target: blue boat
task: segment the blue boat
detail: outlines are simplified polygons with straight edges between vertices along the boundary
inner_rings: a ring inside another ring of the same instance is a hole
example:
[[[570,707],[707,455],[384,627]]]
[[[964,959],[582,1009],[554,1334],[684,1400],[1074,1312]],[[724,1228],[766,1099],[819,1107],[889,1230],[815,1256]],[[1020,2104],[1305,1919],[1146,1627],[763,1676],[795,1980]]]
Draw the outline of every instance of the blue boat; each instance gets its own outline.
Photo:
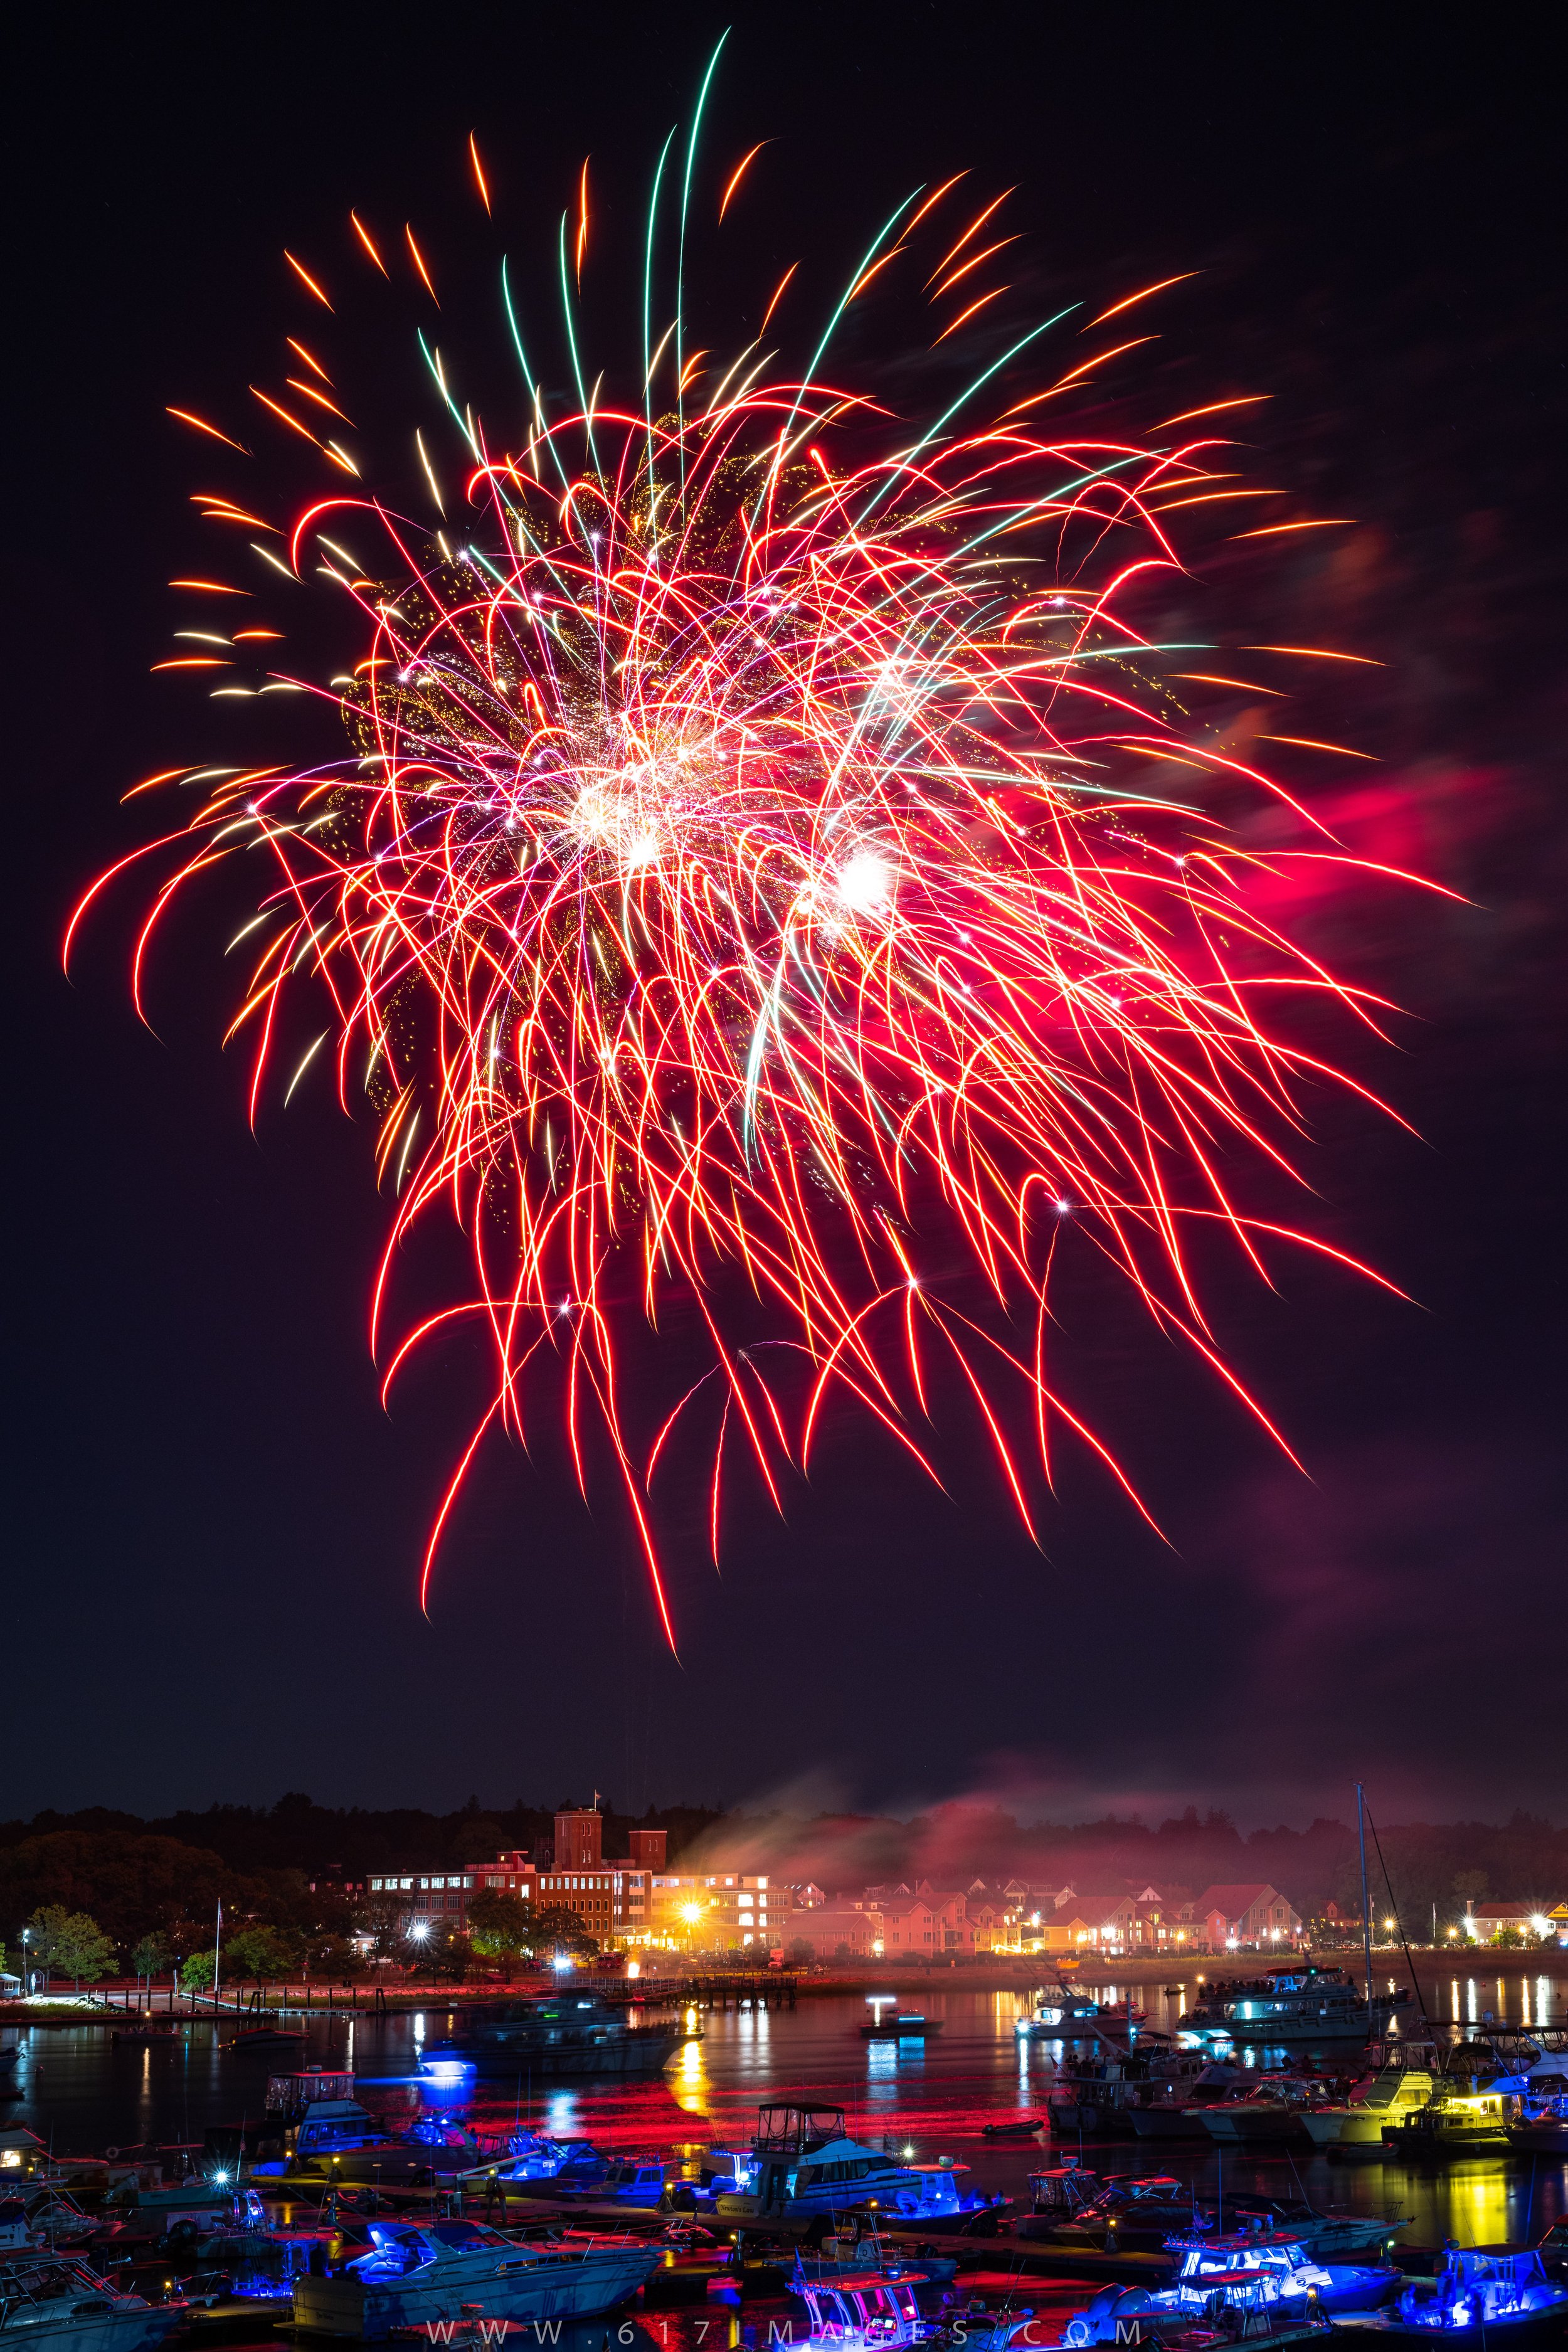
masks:
[[[1432,2280],[1411,2280],[1390,2307],[1335,2322],[1381,2343],[1429,2344],[1438,2335],[1487,2346],[1506,2338],[1510,2345],[1561,2340],[1568,2331],[1568,2288],[1549,2279],[1537,2250],[1449,2248],[1438,2273]]]
[[[1304,2315],[1313,2309],[1329,2313],[1370,2312],[1388,2303],[1403,2284],[1404,2273],[1390,2263],[1355,2263],[1317,2261],[1301,2236],[1293,2231],[1250,2230],[1222,2234],[1184,2232],[1165,2240],[1166,2249],[1177,2259],[1177,2275],[1172,2287],[1151,2297],[1156,2311],[1168,2305],[1192,2313],[1201,2307],[1216,2283],[1238,2274],[1258,2274],[1274,2287],[1282,2304]]]

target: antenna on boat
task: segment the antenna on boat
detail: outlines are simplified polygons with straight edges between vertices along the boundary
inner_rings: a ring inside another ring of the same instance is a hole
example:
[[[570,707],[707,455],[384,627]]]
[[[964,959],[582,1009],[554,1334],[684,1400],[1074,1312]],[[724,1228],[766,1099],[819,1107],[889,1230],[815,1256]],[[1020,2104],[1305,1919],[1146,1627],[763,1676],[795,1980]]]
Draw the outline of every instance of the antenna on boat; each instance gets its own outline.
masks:
[[[1372,1831],[1374,1847],[1383,1873],[1395,1927],[1404,1951],[1423,2029],[1429,2038],[1432,2033],[1432,2025],[1426,2011],[1415,1962],[1374,1822],[1368,1811],[1365,1821]],[[1369,2014],[1369,2028],[1373,2021]]]
[[[1358,1781],[1356,1785],[1361,1882],[1363,1906],[1365,1990],[1370,2030],[1373,2014],[1373,1982],[1372,1937],[1366,1859],[1364,1786]]]

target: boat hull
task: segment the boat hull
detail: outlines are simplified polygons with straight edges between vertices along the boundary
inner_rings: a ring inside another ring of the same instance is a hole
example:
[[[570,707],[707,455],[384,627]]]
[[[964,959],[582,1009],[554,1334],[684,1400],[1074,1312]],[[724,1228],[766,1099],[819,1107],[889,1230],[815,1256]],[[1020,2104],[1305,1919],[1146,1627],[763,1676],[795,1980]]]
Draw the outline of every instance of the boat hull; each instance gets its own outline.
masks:
[[[1477,2155],[1508,2154],[1510,2146],[1508,2132],[1501,2126],[1470,2130],[1430,2130],[1415,2133],[1402,2129],[1385,2129],[1382,2144],[1384,2151],[1407,2163],[1443,2162],[1463,2159]]]
[[[1394,2313],[1341,2314],[1332,2315],[1331,2326],[1370,2348],[1373,2345],[1434,2346],[1446,2339],[1464,2344],[1481,2338],[1489,2345],[1505,2343],[1522,2347],[1563,2343],[1567,2324],[1562,2311],[1545,2311],[1489,2318],[1482,2324],[1441,2327],[1408,2323]]]
[[[1301,2126],[1315,2147],[1322,2148],[1355,2146],[1382,2147],[1387,2114],[1384,2110],[1330,2109],[1302,2114]]]
[[[183,2306],[149,2306],[141,2310],[106,2310],[100,2315],[72,2316],[68,2311],[58,2320],[30,2321],[5,2330],[7,2336],[26,2343],[31,2352],[51,2352],[68,2344],[69,2352],[153,2352],[188,2316]]]
[[[1300,2110],[1284,2107],[1276,2109],[1247,2108],[1239,2104],[1205,2110],[1204,2121],[1206,2133],[1221,2147],[1274,2146],[1307,2141]]]
[[[1207,2109],[1195,2106],[1152,2106],[1130,2110],[1130,2120],[1133,2135],[1140,2139],[1179,2140],[1205,2140],[1210,2137],[1205,2119]]]
[[[545,2255],[513,2269],[500,2261],[490,2277],[468,2275],[370,2282],[348,2276],[299,2279],[293,2290],[293,2315],[296,2327],[311,2334],[383,2342],[394,2331],[475,2319],[520,2322],[600,2316],[626,2302],[660,2264],[661,2251],[642,2246]]]
[[[1047,2102],[1047,2112],[1052,2132],[1061,2137],[1131,2138],[1134,2133],[1130,2112],[1125,2106],[1088,2099],[1050,2098]]]

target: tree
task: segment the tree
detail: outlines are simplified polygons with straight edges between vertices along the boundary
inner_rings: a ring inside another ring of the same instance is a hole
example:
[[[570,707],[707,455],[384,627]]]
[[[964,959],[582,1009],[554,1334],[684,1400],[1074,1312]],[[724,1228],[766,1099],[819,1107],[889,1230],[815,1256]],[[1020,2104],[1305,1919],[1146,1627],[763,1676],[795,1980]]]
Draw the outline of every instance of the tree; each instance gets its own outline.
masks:
[[[305,1956],[310,1974],[317,1979],[337,1985],[364,1974],[364,1964],[358,1948],[346,1937],[329,1934],[317,1937],[310,1943]]]
[[[796,1966],[809,1966],[816,1958],[816,1945],[803,1937],[795,1937],[789,1944],[786,1956],[791,1964]]]
[[[1452,1883],[1453,1891],[1464,1902],[1467,1911],[1470,1909],[1475,1900],[1485,1896],[1489,1891],[1489,1879],[1485,1871],[1465,1870],[1455,1874]]]
[[[180,1982],[186,1990],[205,1990],[212,1988],[216,1971],[216,1958],[214,1948],[193,1953],[184,1959],[180,1970]]]
[[[565,1951],[584,1959],[596,1957],[601,1947],[588,1932],[579,1914],[563,1904],[544,1905],[531,1918],[527,1948],[536,1958]]]
[[[115,1957],[114,1946],[91,1916],[82,1911],[69,1912],[62,1904],[39,1906],[28,1922],[30,1956],[47,1977],[54,1970],[71,1977],[76,1983],[96,1981],[108,1973]]]
[[[500,1824],[495,1818],[474,1808],[466,1810],[452,1843],[451,1858],[460,1864],[491,1863],[505,1845],[505,1838]]]
[[[287,1975],[296,1958],[292,1942],[276,1928],[263,1924],[254,1924],[238,1929],[228,1939],[225,1953],[225,1973],[233,1979],[274,1979]]]
[[[206,1916],[209,1930],[219,1896],[236,1908],[258,1909],[245,1882],[235,1879],[216,1854],[166,1837],[56,1832],[0,1850],[0,1918],[7,1925],[26,1918],[36,1909],[53,1907],[90,1915],[117,1945],[127,1947],[177,1910]]]
[[[432,1922],[428,1935],[410,1941],[411,1965],[416,1976],[442,1981],[461,1981],[471,1965],[471,1952],[467,1939],[450,1920],[441,1919]]]
[[[514,1959],[531,1949],[534,1932],[533,1906],[515,1895],[492,1889],[478,1893],[468,1906],[467,1919],[473,1951],[486,1958]]]
[[[173,1963],[174,1954],[165,1937],[158,1933],[153,1932],[142,1936],[131,1953],[131,1964],[137,1976],[150,1979],[167,1970]]]
[[[370,1958],[379,1961],[403,1959],[409,1956],[406,1937],[408,1909],[407,1899],[395,1893],[373,1895],[359,1906],[353,1916],[353,1927],[361,1935],[370,1937]]]

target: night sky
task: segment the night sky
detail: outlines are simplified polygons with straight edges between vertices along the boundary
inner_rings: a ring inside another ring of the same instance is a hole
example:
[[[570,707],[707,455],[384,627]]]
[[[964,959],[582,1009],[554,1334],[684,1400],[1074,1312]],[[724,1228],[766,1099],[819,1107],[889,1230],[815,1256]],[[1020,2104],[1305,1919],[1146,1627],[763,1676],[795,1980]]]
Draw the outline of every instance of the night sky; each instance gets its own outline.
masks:
[[[208,463],[163,408],[230,409],[298,316],[280,248],[347,258],[346,210],[419,224],[453,268],[475,222],[464,144],[477,129],[526,297],[545,284],[558,217],[591,151],[608,256],[629,245],[663,134],[684,112],[723,15],[450,6],[418,14],[265,9],[66,16],[18,80],[22,170],[7,236],[13,360],[28,411],[12,444],[7,795],[10,1164],[5,1809],[108,1803],[142,1810],[305,1788],[325,1801],[456,1803],[610,1792],[616,1802],[795,1799],[890,1806],[983,1790],[1053,1817],[1195,1800],[1258,1822],[1341,1810],[1363,1776],[1384,1820],[1568,1811],[1562,1720],[1563,717],[1559,204],[1539,58],[1430,46],[1458,21],[1430,16],[1381,47],[1349,14],[847,7],[740,11],[711,100],[709,180],[763,137],[735,305],[796,256],[845,269],[906,190],[968,165],[1024,232],[1011,317],[1195,270],[1103,416],[1155,418],[1139,368],[1193,399],[1269,391],[1244,463],[1356,528],[1283,570],[1267,620],[1386,664],[1317,688],[1297,732],[1363,746],[1379,763],[1310,770],[1318,803],[1354,849],[1433,875],[1467,904],[1360,885],[1280,903],[1277,915],[1347,976],[1402,1005],[1387,1048],[1323,1037],[1415,1132],[1323,1091],[1295,1215],[1412,1293],[1415,1306],[1296,1259],[1273,1295],[1215,1265],[1215,1329],[1310,1470],[1301,1479],[1083,1254],[1068,1259],[1059,1305],[1073,1395],[1135,1475],[1172,1538],[1163,1546],[1082,1461],[1069,1462],[1036,1552],[961,1443],[945,1501],[847,1422],[780,1524],[752,1496],[729,1523],[721,1578],[692,1544],[673,1568],[682,1663],[664,1654],[620,1511],[585,1508],[551,1454],[486,1456],[445,1550],[428,1622],[415,1591],[426,1524],[479,1393],[459,1349],[433,1362],[385,1418],[363,1333],[383,1226],[369,1140],[319,1088],[247,1131],[244,1058],[218,1048],[234,992],[221,907],[179,924],[154,965],[150,1035],[127,1001],[133,894],[118,897],[64,982],[58,938],[79,889],[141,835],[119,795],[149,771],[225,751],[220,707],[151,669],[178,622],[163,583],[215,558],[186,503]],[[922,323],[881,314],[850,358],[894,400],[923,398]],[[631,362],[637,321],[612,257],[596,313],[605,357]],[[384,387],[388,415],[421,421],[410,307],[406,380]],[[1207,617],[1229,646],[1257,642],[1217,582]]]

